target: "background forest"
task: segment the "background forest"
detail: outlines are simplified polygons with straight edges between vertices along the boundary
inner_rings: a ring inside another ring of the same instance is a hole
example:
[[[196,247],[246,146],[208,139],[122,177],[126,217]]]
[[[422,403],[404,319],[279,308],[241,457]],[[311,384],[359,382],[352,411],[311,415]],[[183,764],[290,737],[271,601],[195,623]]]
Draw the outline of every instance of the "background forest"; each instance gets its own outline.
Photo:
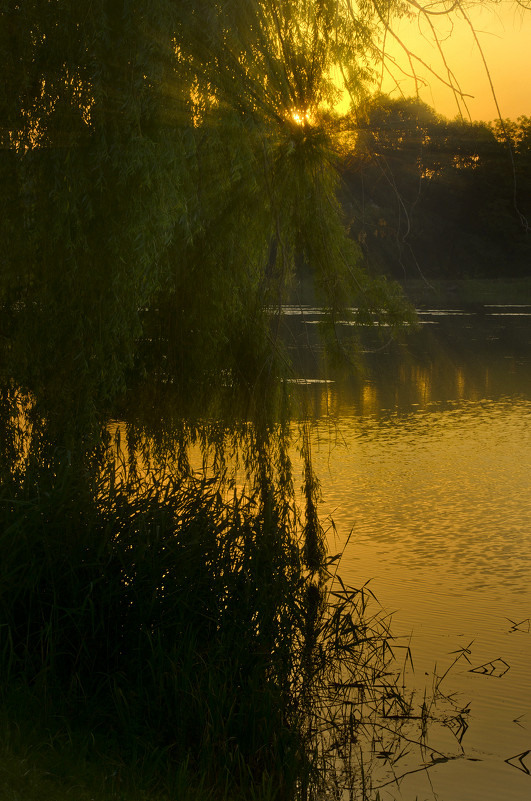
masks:
[[[400,280],[425,277],[429,279],[512,278],[528,275],[531,256],[528,220],[531,214],[531,118],[525,117],[486,124],[441,118],[429,107],[413,99],[394,100],[381,95],[358,110],[355,120],[348,117],[341,124],[354,125],[358,137],[355,150],[342,159],[340,168],[344,185],[342,196],[352,236],[360,243],[368,261],[375,270]]]

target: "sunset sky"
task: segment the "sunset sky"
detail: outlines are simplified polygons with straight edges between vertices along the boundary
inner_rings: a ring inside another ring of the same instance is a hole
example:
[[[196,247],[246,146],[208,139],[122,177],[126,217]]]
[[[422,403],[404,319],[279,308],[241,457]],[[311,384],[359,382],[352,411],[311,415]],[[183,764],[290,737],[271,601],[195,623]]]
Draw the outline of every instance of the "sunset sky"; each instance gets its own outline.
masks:
[[[485,9],[480,3],[469,10],[488,64],[502,117],[515,118],[522,115],[531,116],[531,10],[525,11],[510,0],[502,1]],[[454,13],[452,17],[456,24],[451,28],[446,17],[432,17],[440,36],[445,36],[443,48],[449,63],[463,91],[474,96],[466,100],[471,119],[490,121],[499,116],[482,59],[469,26]],[[421,25],[416,21],[412,23],[401,22],[397,30],[410,49],[421,57],[434,71],[444,73],[444,66],[425,21]],[[440,83],[419,64],[417,74],[428,78],[430,85],[420,91],[421,98],[446,117],[453,118],[458,115],[459,109],[451,90]],[[407,97],[415,94],[414,82],[395,71],[402,91]],[[400,92],[388,77],[383,84],[383,90],[397,97]],[[398,58],[396,48],[392,45],[389,50]],[[407,63],[401,55],[401,62],[407,69]],[[467,110],[462,107],[463,116],[468,117]]]

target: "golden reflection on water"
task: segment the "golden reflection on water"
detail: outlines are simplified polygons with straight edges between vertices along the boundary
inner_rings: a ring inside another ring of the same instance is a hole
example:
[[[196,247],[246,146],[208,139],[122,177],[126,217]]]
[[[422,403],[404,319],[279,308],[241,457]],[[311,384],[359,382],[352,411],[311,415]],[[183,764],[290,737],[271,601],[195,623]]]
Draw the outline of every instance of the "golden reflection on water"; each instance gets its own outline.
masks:
[[[463,371],[458,368],[456,371],[456,383],[457,395],[459,399],[463,399],[465,396],[465,379]]]
[[[403,558],[409,565],[417,559],[436,560],[441,553],[455,562],[451,569],[462,574],[462,581],[469,586],[481,586],[486,576],[505,574],[514,560],[516,566],[522,564],[523,548],[530,547],[531,517],[529,490],[531,475],[530,453],[524,447],[531,420],[531,408],[523,401],[515,405],[507,402],[468,404],[442,410],[434,405],[429,411],[419,407],[412,415],[393,415],[379,419],[344,412],[332,425],[329,420],[315,426],[319,445],[312,451],[323,486],[330,477],[329,494],[337,514],[348,528],[355,527],[358,538],[369,538],[374,542],[400,544],[402,551],[394,554],[395,565]],[[520,573],[515,566],[513,591],[523,589],[517,580]],[[466,551],[466,562],[460,560]]]
[[[431,372],[426,369],[420,369],[420,368],[415,371],[412,377],[414,385],[416,386],[417,394],[420,402],[424,404],[430,401],[431,397]]]
[[[367,415],[373,414],[378,409],[379,405],[378,393],[374,385],[368,383],[363,386],[361,394],[361,410],[362,414]]]
[[[463,693],[463,704],[472,701],[470,727],[462,741],[466,756],[435,771],[432,778],[440,801],[525,801],[531,796],[531,778],[506,760],[531,748],[531,635],[525,626],[511,632],[511,622],[531,619],[531,393],[526,383],[514,396],[488,397],[486,390],[502,381],[495,365],[490,371],[446,364],[443,378],[435,368],[404,365],[392,376],[359,386],[326,388],[327,406],[336,416],[314,420],[313,460],[323,491],[321,514],[334,517],[340,540],[329,542],[332,552],[341,549],[352,531],[341,562],[342,580],[358,586],[370,579],[373,591],[388,610],[394,610],[395,633],[413,632],[412,643],[416,672],[411,681],[418,682],[437,665],[440,672],[454,660],[450,654],[473,641],[469,663],[459,664],[446,687]],[[403,781],[402,794],[383,795],[383,799],[431,797],[428,780],[414,776]],[[506,660],[511,669],[502,677],[473,673],[471,669],[498,659]],[[513,721],[526,720],[523,727]]]
[[[380,418],[391,413],[396,413],[405,408],[430,408],[431,405],[443,402],[478,401],[490,394],[494,385],[498,383],[496,377],[492,378],[488,368],[475,370],[472,375],[467,375],[460,369],[452,365],[446,365],[444,371],[435,365],[422,366],[409,363],[401,365],[396,374],[390,375],[388,381],[372,376],[364,381],[352,382],[347,391],[336,383],[322,384],[317,383],[307,388],[304,403],[305,414],[311,417],[339,416],[354,411],[364,417],[374,416]]]

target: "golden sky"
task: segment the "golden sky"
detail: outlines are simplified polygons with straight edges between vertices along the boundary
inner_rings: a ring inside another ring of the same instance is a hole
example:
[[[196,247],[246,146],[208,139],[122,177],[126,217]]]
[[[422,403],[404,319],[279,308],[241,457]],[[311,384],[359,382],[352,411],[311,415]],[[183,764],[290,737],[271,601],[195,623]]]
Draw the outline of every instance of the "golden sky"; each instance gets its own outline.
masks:
[[[520,115],[531,116],[531,10],[525,11],[510,0],[502,0],[498,4],[486,7],[479,3],[469,9],[470,14],[488,65],[502,117],[515,119]],[[490,121],[499,116],[482,58],[469,26],[456,12],[451,18],[455,23],[452,27],[446,17],[432,17],[440,37],[444,37],[443,50],[463,92],[474,96],[466,100],[471,119]],[[432,69],[443,74],[445,69],[426,22],[407,23],[402,21],[397,30],[410,49],[421,57]],[[430,85],[420,90],[421,98],[446,117],[453,118],[458,115],[459,109],[452,91],[434,78],[419,64],[416,69],[420,76],[426,76]],[[407,97],[415,94],[414,82],[394,70],[402,91]],[[399,97],[399,89],[387,78],[383,85],[383,90]],[[397,57],[397,49],[392,45],[391,52]],[[404,67],[409,71],[406,60],[401,56]],[[468,117],[466,109],[462,107],[463,116]]]

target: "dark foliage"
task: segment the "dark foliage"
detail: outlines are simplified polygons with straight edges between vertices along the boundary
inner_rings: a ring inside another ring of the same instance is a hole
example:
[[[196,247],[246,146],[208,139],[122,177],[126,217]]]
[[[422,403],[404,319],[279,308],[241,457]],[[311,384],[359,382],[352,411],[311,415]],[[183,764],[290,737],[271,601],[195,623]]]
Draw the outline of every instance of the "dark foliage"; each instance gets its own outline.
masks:
[[[351,235],[361,243],[368,260],[380,272],[398,278],[506,278],[526,275],[531,257],[531,243],[527,221],[531,219],[529,119],[524,116],[514,123],[507,121],[493,125],[445,120],[425,105],[415,100],[392,100],[384,96],[369,102],[356,119],[346,120],[346,125],[356,127],[357,147],[343,160],[344,204],[351,221]]]

